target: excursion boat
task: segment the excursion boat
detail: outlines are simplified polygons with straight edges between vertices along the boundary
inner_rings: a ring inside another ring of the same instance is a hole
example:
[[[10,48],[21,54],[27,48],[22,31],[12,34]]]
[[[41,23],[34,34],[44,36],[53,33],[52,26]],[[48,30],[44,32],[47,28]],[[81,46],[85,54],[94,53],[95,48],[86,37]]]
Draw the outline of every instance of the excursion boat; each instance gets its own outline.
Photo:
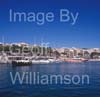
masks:
[[[12,64],[16,66],[17,64],[18,66],[25,65],[31,65],[32,63],[30,60],[25,58],[26,59],[16,60],[12,61]]]
[[[84,62],[89,61],[87,59],[76,57],[72,58],[68,58],[63,61],[68,62],[76,63],[79,62]]]

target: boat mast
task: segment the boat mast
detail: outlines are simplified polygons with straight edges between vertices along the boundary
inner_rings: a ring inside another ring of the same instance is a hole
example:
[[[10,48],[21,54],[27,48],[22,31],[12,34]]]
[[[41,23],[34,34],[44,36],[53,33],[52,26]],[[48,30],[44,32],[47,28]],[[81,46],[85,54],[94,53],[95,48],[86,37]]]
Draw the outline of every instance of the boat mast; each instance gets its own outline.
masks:
[[[2,35],[2,37],[3,49],[2,53],[4,53],[4,37]]]

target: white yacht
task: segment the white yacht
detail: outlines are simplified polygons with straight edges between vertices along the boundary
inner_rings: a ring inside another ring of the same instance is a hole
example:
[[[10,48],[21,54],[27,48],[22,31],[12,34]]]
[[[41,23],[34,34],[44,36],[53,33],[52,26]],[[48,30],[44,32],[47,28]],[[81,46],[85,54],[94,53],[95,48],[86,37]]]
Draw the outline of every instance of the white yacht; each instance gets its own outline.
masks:
[[[47,59],[41,58],[37,58],[39,59],[32,59],[32,64],[47,64],[51,62]]]

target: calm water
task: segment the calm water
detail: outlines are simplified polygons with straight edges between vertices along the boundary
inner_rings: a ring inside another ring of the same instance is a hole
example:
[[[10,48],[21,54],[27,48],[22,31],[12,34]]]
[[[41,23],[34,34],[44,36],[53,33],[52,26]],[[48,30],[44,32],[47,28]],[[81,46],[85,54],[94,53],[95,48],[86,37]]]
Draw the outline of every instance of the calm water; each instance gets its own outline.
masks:
[[[0,97],[100,97],[100,62],[88,62],[84,63],[66,63],[48,64],[47,66],[47,64],[27,66],[14,67],[10,64],[0,64]],[[46,75],[55,74],[59,74],[63,75],[67,74],[72,75],[80,75],[80,76],[85,74],[89,75],[90,80],[90,84],[86,85],[87,84],[81,85],[83,84],[76,85],[72,84],[68,85],[62,84],[55,84],[49,85],[51,84],[45,85],[29,85],[25,84],[21,85],[17,83],[14,86],[11,81],[10,72],[13,72],[14,75],[17,72],[39,72],[41,74],[48,74]]]

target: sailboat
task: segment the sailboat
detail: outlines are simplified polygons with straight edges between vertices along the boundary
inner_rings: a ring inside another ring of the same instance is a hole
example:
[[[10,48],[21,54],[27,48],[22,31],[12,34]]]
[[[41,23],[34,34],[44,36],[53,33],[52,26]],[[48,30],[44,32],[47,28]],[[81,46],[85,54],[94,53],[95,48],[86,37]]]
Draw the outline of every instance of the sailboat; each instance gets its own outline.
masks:
[[[9,62],[9,60],[6,53],[4,51],[4,37],[2,37],[3,45],[3,50],[0,56],[0,64],[5,64]]]

